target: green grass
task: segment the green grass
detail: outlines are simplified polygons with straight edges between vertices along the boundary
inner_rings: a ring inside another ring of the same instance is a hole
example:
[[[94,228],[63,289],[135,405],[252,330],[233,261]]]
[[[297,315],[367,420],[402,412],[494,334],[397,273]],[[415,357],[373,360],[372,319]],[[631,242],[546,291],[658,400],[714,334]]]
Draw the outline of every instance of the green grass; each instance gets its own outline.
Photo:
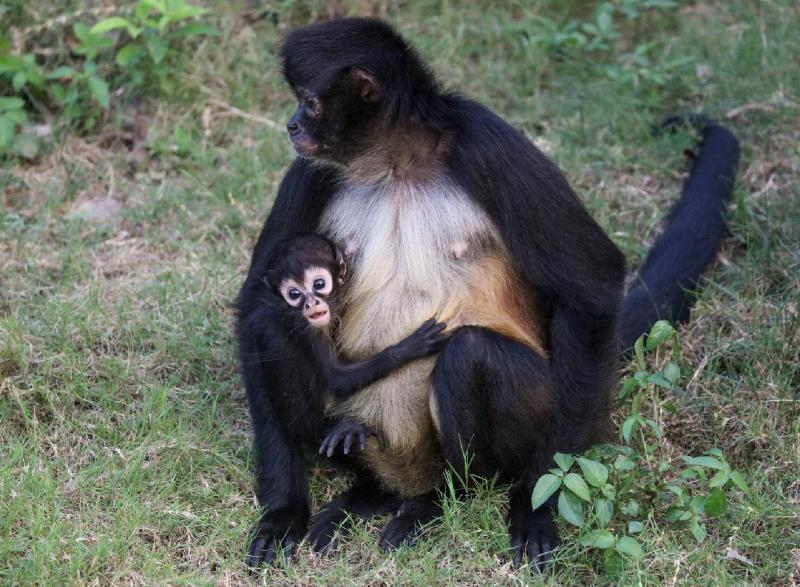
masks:
[[[574,531],[562,523],[565,542],[545,583],[789,584],[800,581],[800,423],[797,394],[800,387],[800,270],[800,6],[791,0],[691,3],[613,21],[620,35],[607,50],[581,51],[548,40],[542,24],[591,19],[594,3],[581,1],[529,3],[367,2],[250,2],[252,20],[226,3],[207,1],[221,37],[202,41],[178,73],[182,91],[170,100],[148,96],[137,108],[149,120],[148,157],[137,166],[116,133],[134,110],[123,105],[90,135],[62,132],[36,161],[0,161],[0,543],[0,584],[239,584],[252,582],[243,565],[248,533],[258,514],[252,491],[249,424],[235,360],[231,303],[245,272],[250,251],[292,153],[282,132],[233,114],[214,99],[281,124],[293,107],[281,80],[274,52],[280,36],[292,27],[337,12],[386,15],[412,40],[448,84],[490,105],[544,147],[562,167],[593,213],[635,265],[677,193],[687,166],[681,154],[694,140],[685,135],[653,139],[648,126],[665,113],[701,108],[729,124],[743,142],[743,156],[727,236],[690,323],[681,329],[685,364],[691,371],[684,393],[671,399],[678,412],[659,416],[675,455],[719,446],[753,486],[754,500],[735,497],[726,516],[710,523],[707,541],[697,545],[686,530],[651,518],[640,536],[646,555],[617,578],[606,575],[598,555],[576,546]],[[439,584],[466,585],[525,584],[543,581],[509,565],[504,491],[482,484],[470,499],[447,501],[444,520],[429,529],[418,544],[386,556],[375,545],[382,519],[358,524],[334,555],[321,557],[303,547],[293,565],[269,570],[259,580],[269,584]],[[58,14],[51,2],[11,0],[2,18],[24,29]],[[109,196],[121,204],[120,212],[104,219],[84,220],[70,213],[83,201]],[[345,483],[322,464],[313,466],[315,508]],[[624,56],[650,41],[646,63],[613,79],[607,69],[630,63]],[[729,546],[753,563],[725,559]],[[63,41],[63,30],[53,23],[48,34]]]

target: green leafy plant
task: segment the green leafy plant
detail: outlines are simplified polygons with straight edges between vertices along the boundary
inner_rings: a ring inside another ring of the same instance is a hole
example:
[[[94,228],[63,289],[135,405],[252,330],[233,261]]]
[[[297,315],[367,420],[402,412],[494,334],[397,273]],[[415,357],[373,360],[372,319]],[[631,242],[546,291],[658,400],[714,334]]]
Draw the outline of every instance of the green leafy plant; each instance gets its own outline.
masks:
[[[669,411],[675,411],[670,402],[661,401],[656,395],[657,389],[676,390],[681,376],[680,361],[680,342],[676,332],[667,321],[658,321],[647,335],[639,338],[634,347],[637,371],[622,384],[619,402],[629,405],[630,410],[620,429],[621,445],[598,445],[580,456],[558,453],[553,457],[556,466],[538,480],[532,495],[533,509],[554,501],[559,516],[567,523],[579,529],[578,543],[583,547],[600,551],[606,571],[614,573],[622,569],[627,561],[640,559],[645,553],[635,535],[645,531],[647,525],[662,522],[687,525],[698,543],[706,538],[708,519],[722,516],[728,508],[728,492],[736,488],[751,497],[747,482],[741,473],[732,469],[719,449],[713,448],[696,457],[684,455],[670,461],[664,446],[662,428],[655,418],[643,414],[643,401],[648,398]],[[653,369],[652,364],[661,364],[664,344],[672,342],[671,355],[661,368]]]
[[[86,130],[91,129],[105,110],[111,108],[111,97],[152,90],[171,95],[176,89],[176,61],[185,54],[181,40],[215,34],[214,28],[197,20],[207,14],[207,10],[190,4],[183,0],[139,0],[128,17],[115,16],[101,20],[92,26],[80,21],[71,22],[73,41],[64,60],[39,63],[34,53],[11,54],[8,46],[0,47],[0,95],[6,94],[0,107],[0,155],[16,153],[15,144],[18,131],[32,119],[45,119],[49,122],[66,124],[77,122]]]
[[[648,83],[661,88],[668,84],[674,71],[685,63],[685,59],[666,60],[661,56],[655,54],[659,47],[658,43],[648,41],[636,44],[630,52],[617,54],[614,50],[621,36],[618,25],[620,21],[636,21],[652,11],[677,8],[678,3],[672,0],[617,0],[598,3],[589,18],[583,19],[572,18],[563,23],[542,16],[534,17],[531,26],[523,33],[523,44],[541,47],[549,54],[558,59],[577,57],[585,57],[587,53],[591,54],[591,63],[596,63],[601,71],[611,78],[637,86]]]
[[[203,23],[193,21],[209,12],[205,9],[191,5],[184,0],[140,0],[136,5],[131,16],[127,18],[116,16],[99,21],[90,29],[90,33],[97,35],[106,35],[116,31],[123,33],[124,39],[116,51],[114,60],[124,73],[129,84],[138,87],[149,81],[155,81],[161,91],[171,93],[175,90],[170,74],[171,69],[168,57],[179,39],[216,34],[214,28]]]
[[[0,97],[0,152],[11,148],[17,133],[18,128],[28,123],[28,117],[24,109],[24,101],[16,97]]]

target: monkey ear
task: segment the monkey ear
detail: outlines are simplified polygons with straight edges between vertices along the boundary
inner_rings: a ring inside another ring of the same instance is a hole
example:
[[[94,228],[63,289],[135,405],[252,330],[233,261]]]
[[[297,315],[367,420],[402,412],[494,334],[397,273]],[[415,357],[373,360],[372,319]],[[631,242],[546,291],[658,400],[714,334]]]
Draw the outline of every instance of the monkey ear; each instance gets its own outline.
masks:
[[[349,78],[356,84],[360,96],[363,101],[369,103],[375,103],[382,97],[383,91],[376,77],[370,72],[364,68],[359,66],[354,66],[349,73]]]

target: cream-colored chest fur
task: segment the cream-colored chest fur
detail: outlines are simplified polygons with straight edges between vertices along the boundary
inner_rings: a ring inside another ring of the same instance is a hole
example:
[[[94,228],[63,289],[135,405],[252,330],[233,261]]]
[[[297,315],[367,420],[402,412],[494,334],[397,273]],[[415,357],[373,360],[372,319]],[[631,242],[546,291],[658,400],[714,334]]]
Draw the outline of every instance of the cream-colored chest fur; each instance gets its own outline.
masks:
[[[350,275],[337,342],[341,353],[352,358],[367,356],[399,341],[411,333],[425,320],[442,311],[456,292],[469,291],[476,272],[468,270],[481,249],[498,240],[496,231],[484,212],[456,186],[444,179],[434,178],[424,183],[396,182],[373,185],[353,183],[344,186],[323,214],[319,229],[351,252]],[[373,443],[365,456],[382,478],[403,493],[419,493],[441,466],[436,451],[428,400],[433,357],[415,362],[379,381],[347,401],[330,408],[335,413],[352,416],[384,432],[389,448],[379,455]],[[476,253],[464,255],[464,251],[471,249]]]
[[[450,295],[471,276],[466,270],[470,261],[462,254],[465,248],[485,247],[485,241],[496,239],[496,231],[483,211],[456,186],[446,180],[434,178],[424,183],[389,182],[376,186],[353,184],[344,187],[324,213],[320,229],[352,253],[350,272],[339,342],[341,350],[352,356],[364,356],[397,342],[442,308]]]

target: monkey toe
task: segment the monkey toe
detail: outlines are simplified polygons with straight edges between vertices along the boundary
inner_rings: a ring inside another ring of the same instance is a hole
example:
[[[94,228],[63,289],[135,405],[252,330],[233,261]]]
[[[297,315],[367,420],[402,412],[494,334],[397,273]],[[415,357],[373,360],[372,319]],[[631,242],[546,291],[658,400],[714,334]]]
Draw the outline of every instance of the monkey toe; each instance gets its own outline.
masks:
[[[259,528],[251,541],[248,551],[246,562],[251,571],[255,572],[261,565],[268,565],[276,561],[279,555],[286,561],[291,559],[293,553],[296,548],[296,540],[288,533],[281,538],[276,535],[270,528]]]
[[[513,565],[519,567],[523,562],[526,557],[531,567],[541,573],[545,572],[552,553],[559,544],[558,532],[552,514],[549,510],[543,511],[538,510],[526,514],[516,521],[512,521],[510,530],[513,553]]]
[[[388,523],[382,532],[379,541],[379,546],[382,551],[387,552],[394,550],[403,544],[411,541],[416,526],[415,521],[411,516],[397,515]]]

